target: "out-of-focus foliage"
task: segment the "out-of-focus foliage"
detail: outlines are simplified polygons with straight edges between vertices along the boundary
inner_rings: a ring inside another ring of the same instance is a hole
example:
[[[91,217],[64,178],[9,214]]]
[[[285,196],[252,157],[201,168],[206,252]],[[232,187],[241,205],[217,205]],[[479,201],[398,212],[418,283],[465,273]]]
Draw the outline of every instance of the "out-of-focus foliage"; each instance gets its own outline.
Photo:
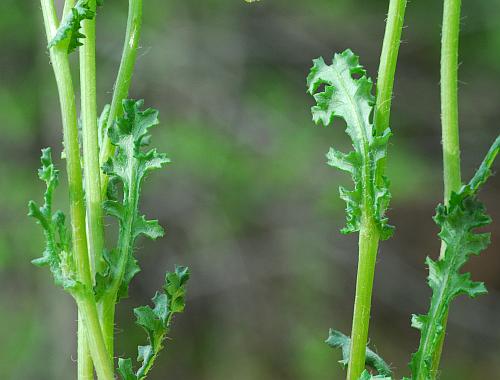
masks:
[[[130,97],[153,99],[163,118],[155,133],[155,144],[173,160],[168,172],[155,174],[144,184],[142,212],[157,217],[168,233],[160,242],[137,239],[145,275],[137,274],[130,296],[118,309],[118,355],[132,358],[145,335],[130,319],[130,308],[145,304],[162,281],[165,271],[176,263],[188,264],[193,274],[188,297],[189,311],[176,321],[168,355],[160,355],[148,378],[152,380],[169,376],[182,379],[293,380],[342,378],[343,372],[331,350],[322,342],[325,329],[333,325],[346,332],[350,327],[357,241],[344,238],[337,232],[344,222],[343,202],[338,199],[337,188],[348,179],[321,163],[330,145],[347,152],[350,145],[340,128],[311,129],[309,106],[314,105],[302,86],[312,58],[350,47],[360,54],[369,73],[377,72],[387,1],[378,0],[261,1],[250,5],[238,0],[180,1],[149,0],[145,5],[145,26]],[[62,296],[49,277],[29,263],[40,255],[43,235],[26,213],[26,200],[45,190],[33,174],[39,165],[39,148],[52,145],[54,162],[60,169],[61,133],[56,90],[47,54],[38,2],[5,0],[0,11],[1,76],[0,203],[0,337],[0,378],[12,380],[65,380],[74,370],[75,334],[60,334],[75,329],[76,314],[70,297]],[[374,292],[373,337],[398,377],[407,372],[408,354],[418,347],[417,331],[409,327],[408,315],[425,312],[430,293],[425,281],[424,257],[440,250],[432,217],[436,204],[442,200],[438,73],[441,5],[437,0],[410,2],[397,73],[387,168],[393,198],[388,214],[398,233],[381,247]],[[492,0],[465,2],[461,45],[460,92],[464,179],[470,177],[498,129],[500,88],[500,25],[494,15],[500,13],[500,3]],[[470,270],[488,285],[489,294],[472,302],[460,297],[451,308],[442,380],[478,380],[497,377],[499,366],[500,329],[496,329],[500,313],[498,241],[494,241],[479,261],[472,260]],[[127,3],[111,1],[97,11],[98,67],[100,107],[109,102],[123,40]],[[488,230],[497,231],[500,209],[496,201],[500,185],[497,175],[482,190],[481,197],[494,221]],[[53,206],[65,210],[67,188],[62,179]]]

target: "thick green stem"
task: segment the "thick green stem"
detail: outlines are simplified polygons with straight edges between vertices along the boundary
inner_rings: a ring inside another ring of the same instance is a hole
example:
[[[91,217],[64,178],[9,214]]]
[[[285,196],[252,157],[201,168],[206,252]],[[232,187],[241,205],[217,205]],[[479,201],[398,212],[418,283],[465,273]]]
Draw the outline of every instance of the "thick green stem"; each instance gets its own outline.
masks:
[[[67,46],[61,45],[50,48],[50,57],[58,88],[62,119],[65,151],[66,155],[70,208],[72,243],[72,249],[75,256],[78,279],[86,289],[92,289],[92,282],[86,237],[85,210],[80,154],[79,150],[76,105],[69,62],[67,54]],[[85,331],[91,354],[100,380],[113,380],[113,367],[106,352],[99,323],[94,324],[94,316],[89,314],[94,310],[97,317],[96,303],[92,292],[87,291],[85,295],[75,295],[79,309],[79,313],[84,325],[79,331]],[[41,0],[41,5],[47,38],[49,42],[57,31],[58,21],[54,4],[52,0]],[[82,343],[79,347],[84,358],[86,348],[85,338],[78,340]],[[106,353],[106,360],[102,361],[102,350]],[[81,369],[88,367],[88,363]]]
[[[441,113],[443,157],[444,201],[447,204],[453,191],[458,191],[461,186],[461,177],[458,108],[458,64],[461,0],[444,0],[441,51]],[[448,315],[447,310],[438,346],[433,357],[431,369],[431,375],[434,380],[437,376],[445,337]],[[447,246],[442,241],[440,255],[442,259]]]
[[[351,345],[350,358],[347,377],[348,380],[358,380],[365,367],[365,360],[369,326],[371,303],[371,299],[376,259],[379,241],[379,233],[373,217],[368,211],[368,207],[365,206],[359,238],[359,256],[353,322],[351,336]],[[380,61],[377,84],[377,94],[374,117],[374,124],[378,134],[382,134],[389,126],[390,113],[395,73],[406,7],[406,0],[390,0],[389,8]],[[382,181],[385,163],[381,162],[377,171],[377,181]]]
[[[77,376],[77,380],[94,380],[94,369],[87,341],[83,319],[80,312],[78,314],[78,343]]]
[[[131,80],[136,60],[142,24],[142,0],[129,0],[129,6],[126,32],[121,61],[116,81],[114,87],[113,95],[108,119],[106,125],[106,132],[112,125],[117,117],[121,117],[122,107],[122,102],[128,95]],[[114,154],[115,149],[106,133],[104,137],[100,157],[101,165]],[[108,178],[104,173],[101,173],[101,183],[103,198],[105,200]]]
[[[347,377],[348,380],[358,380],[365,368],[365,359],[370,317],[372,291],[379,240],[379,232],[374,220],[365,210],[363,213],[359,236],[359,253],[357,274],[356,289],[353,320],[351,336],[351,346]]]
[[[97,308],[93,294],[89,292],[82,295],[76,295],[75,298],[82,318],[88,345],[96,371],[99,380],[115,380],[112,362],[106,348],[106,347],[101,329]]]

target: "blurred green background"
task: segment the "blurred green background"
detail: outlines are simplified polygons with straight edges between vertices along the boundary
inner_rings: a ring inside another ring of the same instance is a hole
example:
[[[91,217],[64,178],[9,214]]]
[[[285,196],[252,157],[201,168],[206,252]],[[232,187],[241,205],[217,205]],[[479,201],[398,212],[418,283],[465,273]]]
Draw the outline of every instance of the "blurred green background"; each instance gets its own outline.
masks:
[[[178,263],[192,267],[187,313],[178,317],[166,348],[151,375],[150,379],[217,380],[314,380],[343,379],[339,353],[323,344],[329,326],[349,332],[355,282],[356,236],[343,236],[338,232],[344,222],[343,205],[337,194],[337,186],[350,184],[350,178],[326,166],[324,156],[330,145],[347,148],[349,143],[339,122],[334,129],[313,126],[309,110],[313,100],[305,92],[305,78],[313,58],[350,47],[375,78],[388,1],[376,0],[266,0],[250,5],[240,0],[146,0],[144,12],[144,31],[130,97],[146,99],[146,104],[160,109],[161,126],[152,132],[154,145],[167,152],[174,163],[146,181],[141,209],[148,217],[158,218],[168,233],[160,242],[139,241],[138,254],[143,271],[133,280],[130,297],[118,306],[116,355],[135,356],[135,347],[146,338],[133,323],[132,307],[147,303],[162,282],[164,272]],[[0,379],[13,380],[75,379],[75,309],[72,299],[54,286],[48,272],[30,265],[30,260],[42,254],[42,230],[26,217],[28,199],[41,200],[43,187],[36,175],[41,147],[52,146],[59,157],[62,137],[57,93],[48,57],[38,1],[5,0],[0,7],[0,131]],[[377,269],[370,334],[371,342],[400,376],[408,374],[407,363],[418,342],[418,332],[410,327],[410,314],[426,311],[430,292],[425,282],[424,257],[438,255],[439,243],[431,217],[442,196],[439,103],[439,53],[441,1],[421,0],[409,2],[395,88],[389,166],[393,197],[389,216],[397,229],[394,238],[382,244]],[[464,1],[461,52],[460,87],[462,162],[464,178],[469,178],[499,130],[500,108],[500,2],[492,0]],[[444,355],[441,380],[495,379],[500,377],[500,201],[500,179],[493,177],[480,195],[496,221],[488,229],[494,233],[491,248],[468,265],[475,279],[485,280],[491,294],[473,301],[461,297],[452,307]],[[109,102],[121,51],[127,7],[126,1],[107,0],[98,15],[98,82],[100,107]],[[65,181],[58,192],[58,205],[66,209]]]

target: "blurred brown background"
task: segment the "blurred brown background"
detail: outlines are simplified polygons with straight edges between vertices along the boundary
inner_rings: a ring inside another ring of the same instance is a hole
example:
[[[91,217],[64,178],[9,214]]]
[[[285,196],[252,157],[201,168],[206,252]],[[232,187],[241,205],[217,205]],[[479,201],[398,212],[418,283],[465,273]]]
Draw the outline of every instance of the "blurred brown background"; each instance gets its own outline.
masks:
[[[375,78],[383,33],[387,1],[339,0],[284,1],[266,0],[250,5],[240,0],[173,1],[147,0],[144,6],[144,30],[131,95],[160,110],[162,125],[153,132],[153,144],[168,153],[174,164],[155,174],[146,182],[141,210],[151,218],[158,218],[168,233],[160,242],[140,241],[138,252],[142,271],[132,283],[130,297],[118,306],[117,355],[135,357],[136,345],[144,342],[144,333],[133,324],[132,307],[147,303],[174,264],[190,265],[192,272],[186,313],[178,317],[165,350],[149,379],[216,380],[310,380],[343,379],[343,372],[337,362],[341,354],[322,343],[330,326],[349,333],[354,291],[357,236],[341,236],[345,208],[336,191],[339,184],[350,185],[350,179],[324,164],[328,146],[349,147],[341,122],[333,128],[314,127],[310,114],[311,98],[305,94],[305,78],[313,58],[350,48],[360,55],[371,76]],[[30,265],[30,260],[40,255],[43,246],[41,230],[26,216],[28,199],[41,200],[43,187],[36,175],[41,147],[52,146],[58,157],[62,138],[57,93],[47,53],[38,1],[6,0],[0,6],[0,132],[0,378],[8,380],[63,380],[75,378],[75,307],[70,297],[54,286],[48,272]],[[418,332],[410,327],[410,314],[425,312],[431,292],[425,282],[424,256],[439,254],[438,231],[431,218],[442,194],[439,105],[439,48],[442,1],[422,0],[409,2],[396,82],[392,118],[393,137],[390,149],[389,168],[393,197],[389,218],[397,228],[395,237],[381,245],[374,292],[370,341],[400,376],[408,374],[407,363],[418,342]],[[476,300],[460,298],[452,307],[442,367],[442,380],[500,379],[500,227],[499,177],[493,177],[480,195],[495,221],[488,229],[494,233],[490,249],[467,266],[475,279],[485,281],[491,293]],[[500,68],[500,2],[492,0],[464,1],[461,49],[460,89],[462,162],[464,180],[469,178],[499,130]],[[98,15],[98,72],[100,108],[109,101],[121,50],[127,8],[126,1],[107,0]],[[60,207],[66,208],[64,181],[58,193]]]

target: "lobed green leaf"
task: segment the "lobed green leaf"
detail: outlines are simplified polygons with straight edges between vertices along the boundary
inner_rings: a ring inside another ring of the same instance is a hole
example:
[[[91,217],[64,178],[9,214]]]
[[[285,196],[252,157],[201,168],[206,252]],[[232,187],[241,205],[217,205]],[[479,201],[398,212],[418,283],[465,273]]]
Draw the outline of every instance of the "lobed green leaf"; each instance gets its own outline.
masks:
[[[44,202],[43,206],[39,206],[36,202],[30,201],[28,206],[29,210],[28,215],[35,218],[42,227],[44,233],[46,244],[42,257],[32,260],[32,263],[40,267],[48,266],[52,273],[56,284],[71,292],[74,292],[80,289],[82,285],[77,281],[75,260],[72,254],[71,247],[71,237],[65,223],[66,218],[63,212],[59,210],[53,212],[52,208],[54,191],[58,185],[59,181],[59,172],[53,163],[50,148],[46,148],[42,150],[41,161],[42,166],[38,171],[38,176],[46,185],[46,190],[44,194]]]
[[[147,220],[138,210],[141,189],[144,178],[151,171],[160,168],[171,161],[163,153],[159,153],[154,149],[144,152],[142,148],[150,142],[149,129],[158,125],[158,111],[150,108],[142,111],[143,101],[124,100],[122,104],[123,108],[123,114],[107,132],[111,141],[116,147],[116,154],[103,164],[103,170],[110,178],[108,189],[108,198],[103,205],[105,212],[109,215],[117,218],[119,223],[119,231],[118,246],[107,255],[107,268],[97,276],[96,285],[96,293],[98,298],[112,286],[116,287],[117,299],[127,296],[129,283],[140,270],[133,255],[134,243],[141,234],[151,239],[156,239],[164,235],[164,231],[157,220]],[[120,193],[119,186],[123,197],[119,198]]]
[[[62,21],[53,38],[49,41],[48,46],[49,50],[52,46],[57,46],[63,43],[67,43],[67,52],[68,54],[74,51],[77,47],[82,46],[81,39],[86,37],[80,32],[81,26],[81,22],[86,19],[90,20],[94,18],[95,14],[90,8],[88,0],[78,0],[74,7],[69,11]]]
[[[163,347],[163,342],[169,331],[174,315],[184,311],[185,303],[186,285],[190,275],[188,267],[176,267],[174,272],[166,274],[163,292],[157,293],[153,299],[154,307],[146,306],[142,306],[133,310],[136,317],[136,324],[143,328],[147,334],[148,338],[148,344],[143,346],[138,346],[138,355],[137,359],[141,364],[140,368],[134,372],[131,358],[124,359],[120,358],[118,364],[118,371],[123,380],[141,380],[145,378],[152,367],[156,358]]]
[[[374,127],[371,121],[375,99],[372,93],[372,82],[361,65],[357,56],[353,54],[351,50],[347,50],[340,54],[335,54],[330,65],[326,64],[323,58],[315,59],[307,79],[308,91],[314,98],[317,104],[311,108],[313,119],[316,124],[331,125],[335,117],[343,119],[346,123],[346,132],[351,138],[354,150],[346,154],[331,148],[327,155],[329,165],[350,173],[354,182],[354,189],[348,190],[342,187],[339,189],[341,198],[346,202],[347,221],[343,233],[359,232],[361,220],[362,210],[368,212],[369,216],[373,217],[378,227],[381,239],[387,239],[392,235],[393,227],[389,225],[385,213],[390,202],[389,181],[382,175],[380,180],[377,173],[382,173],[381,161],[386,157],[388,140],[391,135],[389,128],[379,134]]]
[[[441,228],[439,235],[440,239],[445,243],[444,255],[436,261],[427,258],[426,262],[429,269],[428,283],[432,290],[432,294],[429,311],[424,315],[413,315],[411,326],[421,331],[421,337],[418,350],[412,356],[410,367],[414,379],[424,379],[433,378],[432,369],[432,362],[434,353],[437,349],[445,328],[445,321],[451,301],[461,294],[465,294],[472,298],[487,293],[486,288],[482,282],[471,281],[470,273],[461,273],[462,266],[467,262],[471,255],[478,255],[490,244],[490,233],[474,233],[477,228],[485,226],[491,223],[491,219],[486,213],[485,207],[477,198],[477,193],[481,187],[492,173],[491,168],[500,148],[500,137],[497,137],[478,170],[470,182],[462,187],[459,192],[452,192],[448,205],[438,204],[434,220]]]

